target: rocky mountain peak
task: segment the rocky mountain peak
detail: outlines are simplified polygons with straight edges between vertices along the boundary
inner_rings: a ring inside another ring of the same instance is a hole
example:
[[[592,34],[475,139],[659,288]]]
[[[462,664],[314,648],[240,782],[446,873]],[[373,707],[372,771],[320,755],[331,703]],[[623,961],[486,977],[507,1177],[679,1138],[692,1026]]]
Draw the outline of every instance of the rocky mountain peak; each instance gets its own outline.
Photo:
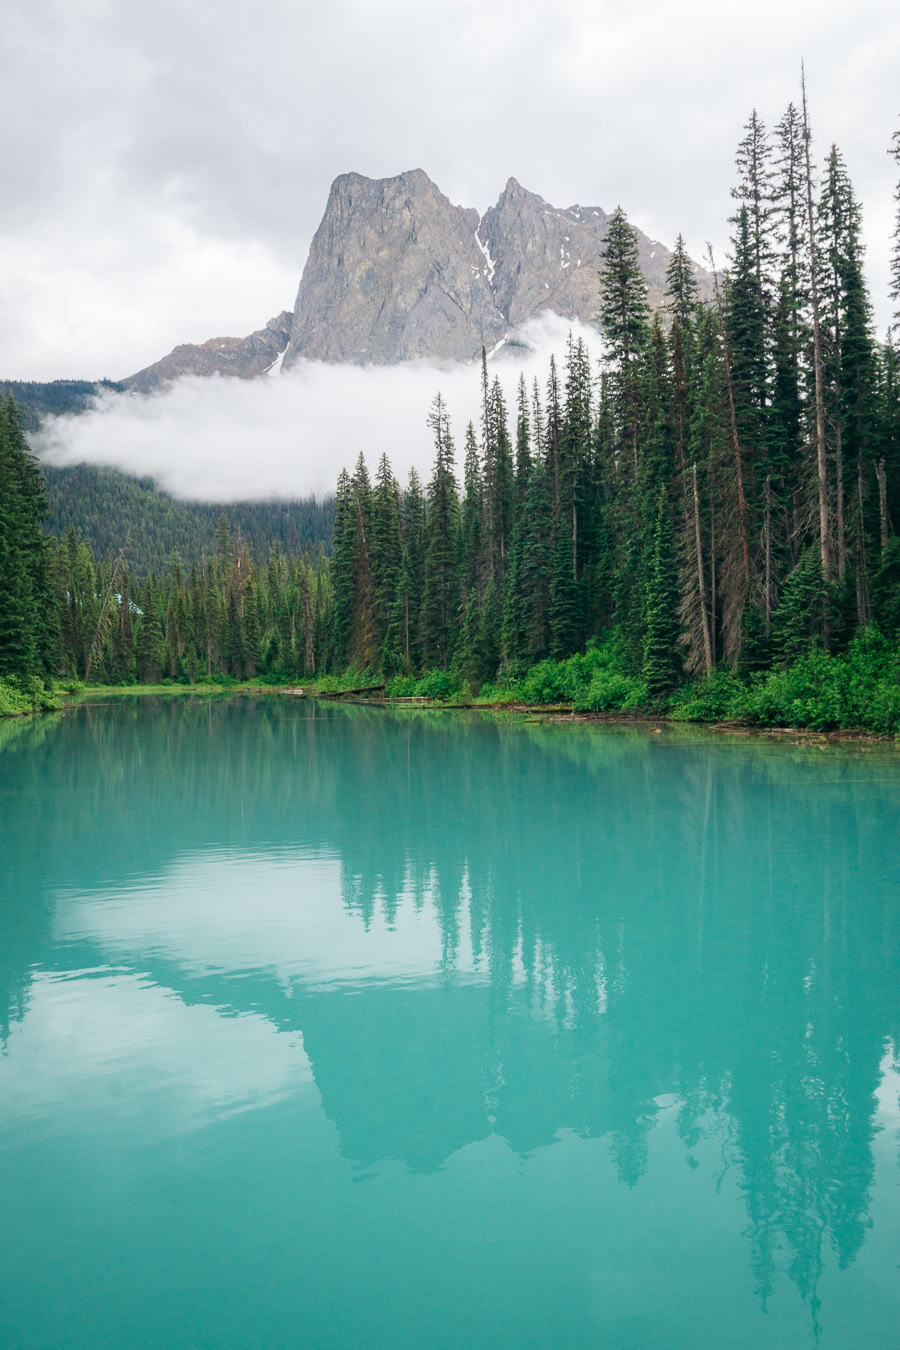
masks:
[[[609,215],[603,208],[579,205],[557,208],[510,176],[497,201],[480,219],[477,210],[453,204],[420,167],[375,180],[355,172],[343,173],[332,183],[323,218],[313,238],[292,314],[282,313],[249,338],[218,338],[199,345],[187,344],[124,382],[133,389],[148,390],[180,374],[231,374],[248,377],[287,368],[302,359],[363,364],[389,364],[410,359],[471,360],[543,310],[589,324],[596,322],[600,301],[600,274]],[[651,305],[662,305],[670,250],[638,231],[639,255]],[[708,291],[712,279],[698,266],[701,291]]]
[[[343,175],[332,185],[323,219],[314,237],[298,291],[286,367],[303,358],[383,364],[418,357],[468,358],[472,353],[473,333],[485,334],[481,340],[499,341],[506,328],[505,319],[494,303],[483,249],[476,238],[479,222],[477,211],[453,205],[420,168],[377,181],[358,174]]]
[[[414,357],[469,360],[535,315],[548,310],[585,323],[595,322],[599,309],[599,277],[609,215],[602,208],[579,205],[558,209],[510,177],[496,203],[480,220],[475,211],[452,205],[422,170],[418,169],[377,181],[358,174],[342,175],[332,186],[325,215],[313,241],[297,297],[286,367],[303,358],[385,364]],[[662,304],[669,250],[638,232],[641,265],[652,306]]]

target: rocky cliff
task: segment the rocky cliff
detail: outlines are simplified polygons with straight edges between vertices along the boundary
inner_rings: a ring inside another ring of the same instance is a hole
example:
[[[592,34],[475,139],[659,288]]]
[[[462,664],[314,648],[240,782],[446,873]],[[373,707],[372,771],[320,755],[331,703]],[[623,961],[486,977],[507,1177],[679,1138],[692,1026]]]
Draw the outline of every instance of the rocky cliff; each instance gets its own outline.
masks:
[[[421,169],[375,181],[353,173],[336,179],[300,281],[285,368],[303,358],[384,365],[412,358],[470,359],[543,310],[551,310],[566,318],[594,323],[599,309],[599,276],[609,216],[600,207],[555,208],[511,177],[495,205],[480,220],[476,212],[452,205]],[[638,231],[641,264],[652,305],[662,304],[670,250]],[[708,275],[697,266],[698,279],[705,290]]]
[[[181,374],[228,374],[247,378],[289,367],[302,359],[363,364],[388,364],[418,358],[459,361],[476,358],[484,344],[489,350],[532,317],[546,310],[591,325],[599,311],[599,276],[609,216],[601,207],[554,207],[510,178],[496,203],[481,218],[475,210],[453,205],[420,168],[389,178],[375,180],[352,172],[335,179],[302,275],[293,314],[283,313],[249,338],[221,338],[177,347],[167,357],[123,381],[128,387],[146,392]],[[662,304],[670,250],[638,231],[640,259],[652,306]],[[708,293],[712,278],[699,266],[695,268],[702,293]]]
[[[373,180],[354,173],[340,176],[332,186],[322,222],[314,237],[297,296],[286,366],[303,357],[327,361],[389,363],[421,357],[467,360],[481,342],[496,343],[505,333],[508,323],[495,302],[489,279],[490,265],[477,239],[479,213],[452,205],[422,170],[414,170],[389,179]]]

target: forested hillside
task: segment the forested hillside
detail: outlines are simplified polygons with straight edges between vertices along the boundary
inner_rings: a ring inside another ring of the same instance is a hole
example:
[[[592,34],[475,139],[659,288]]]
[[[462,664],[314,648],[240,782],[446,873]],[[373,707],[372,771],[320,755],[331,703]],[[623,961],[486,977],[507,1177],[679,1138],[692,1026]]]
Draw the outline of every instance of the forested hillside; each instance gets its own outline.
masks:
[[[216,524],[223,514],[231,531],[248,538],[255,556],[264,558],[277,540],[286,552],[308,552],[311,556],[330,551],[334,516],[334,499],[214,504],[179,500],[158,489],[151,478],[133,478],[114,469],[85,464],[62,468],[44,465],[49,504],[47,531],[61,540],[70,528],[89,544],[96,557],[113,554],[124,544],[132,575],[142,579],[151,571],[161,574],[171,554],[177,554],[189,568],[214,551]]]
[[[0,394],[6,398],[11,395],[16,401],[23,428],[27,432],[36,431],[44,416],[56,416],[83,411],[94,396],[102,390],[124,391],[124,385],[111,381],[56,380],[51,382],[35,382],[0,380]]]

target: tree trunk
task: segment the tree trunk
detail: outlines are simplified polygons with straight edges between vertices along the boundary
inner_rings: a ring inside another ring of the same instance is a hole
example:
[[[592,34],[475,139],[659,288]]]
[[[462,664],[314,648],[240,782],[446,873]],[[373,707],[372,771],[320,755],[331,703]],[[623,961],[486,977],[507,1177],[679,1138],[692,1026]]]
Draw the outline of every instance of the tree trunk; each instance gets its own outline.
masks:
[[[887,485],[885,459],[881,458],[876,464],[875,469],[879,493],[880,548],[883,555],[887,549],[890,530],[890,524],[887,500]]]

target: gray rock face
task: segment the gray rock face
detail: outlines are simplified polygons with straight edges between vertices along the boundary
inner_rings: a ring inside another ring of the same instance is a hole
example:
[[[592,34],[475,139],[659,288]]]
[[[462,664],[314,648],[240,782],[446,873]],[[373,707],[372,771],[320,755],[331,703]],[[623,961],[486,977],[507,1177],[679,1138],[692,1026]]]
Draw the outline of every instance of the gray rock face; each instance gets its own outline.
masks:
[[[314,237],[297,296],[286,368],[302,357],[328,361],[384,364],[421,357],[467,360],[483,341],[493,345],[504,335],[508,322],[495,303],[489,279],[491,266],[476,238],[479,222],[478,212],[453,206],[421,169],[375,181],[354,173],[340,176],[332,186],[322,222]]]
[[[264,374],[277,363],[289,342],[292,316],[285,310],[263,328],[244,338],[223,337],[210,339],[202,344],[181,344],[159,361],[122,380],[127,388],[146,394],[183,375],[211,376],[215,374],[251,378]]]
[[[602,253],[608,226],[608,215],[602,208],[577,205],[563,209],[555,208],[511,178],[495,206],[486,212],[479,230],[497,263],[493,279],[496,302],[513,328],[545,309],[590,324],[596,320],[600,304],[599,276],[603,263]],[[670,250],[638,231],[641,270],[647,282],[650,304],[655,308],[664,302],[666,268],[671,256]],[[698,280],[703,281],[705,274],[697,267]]]
[[[511,178],[496,204],[479,220],[475,212],[451,205],[421,169],[376,181],[351,173],[335,180],[300,283],[285,368],[300,359],[386,364],[413,358],[472,359],[533,316],[547,310],[587,323],[595,322],[599,308],[599,275],[608,216],[600,207],[555,208]],[[641,264],[653,307],[662,304],[670,250],[638,231]],[[702,292],[711,278],[697,266]]]
[[[227,374],[249,379],[305,359],[362,364],[388,364],[418,358],[454,361],[476,359],[483,345],[491,349],[530,318],[546,310],[588,324],[596,322],[600,301],[599,275],[609,215],[599,207],[555,208],[511,178],[496,203],[480,220],[477,211],[453,205],[420,168],[377,181],[354,173],[342,175],[332,185],[323,219],[313,239],[292,315],[284,312],[247,338],[216,338],[200,345],[186,344],[123,382],[130,388],[146,393],[181,375]],[[638,231],[640,259],[652,306],[662,304],[670,250]],[[711,294],[711,274],[695,267],[702,296]]]

